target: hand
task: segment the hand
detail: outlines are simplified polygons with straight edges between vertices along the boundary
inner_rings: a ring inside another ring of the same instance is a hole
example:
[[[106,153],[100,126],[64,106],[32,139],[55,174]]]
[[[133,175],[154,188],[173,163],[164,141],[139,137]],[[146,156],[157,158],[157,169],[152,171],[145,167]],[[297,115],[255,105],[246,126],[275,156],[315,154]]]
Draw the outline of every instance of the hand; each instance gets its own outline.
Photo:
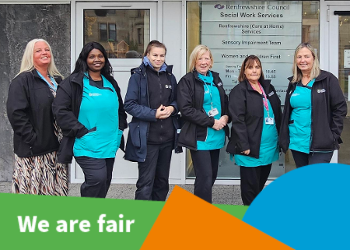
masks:
[[[169,106],[159,105],[161,106],[157,109],[156,114],[156,118],[159,119],[165,119],[169,117],[174,111],[174,107],[173,106]]]
[[[174,108],[173,106],[166,106],[165,109],[169,112],[169,116],[173,113],[175,109]]]
[[[226,123],[221,120],[220,121],[221,117],[219,120],[216,120],[216,118],[214,124],[212,128],[216,130],[221,130],[224,126],[225,128]]]
[[[160,105],[158,109],[156,111],[156,118],[159,119],[160,119],[161,116],[165,115],[166,112],[163,110],[165,110],[165,106],[161,105]]]
[[[225,127],[227,125],[228,119],[229,119],[227,115],[223,115],[223,117],[222,115],[220,119],[219,119],[224,125]]]
[[[241,152],[244,154],[247,155],[251,154],[250,153],[250,149],[246,150]]]

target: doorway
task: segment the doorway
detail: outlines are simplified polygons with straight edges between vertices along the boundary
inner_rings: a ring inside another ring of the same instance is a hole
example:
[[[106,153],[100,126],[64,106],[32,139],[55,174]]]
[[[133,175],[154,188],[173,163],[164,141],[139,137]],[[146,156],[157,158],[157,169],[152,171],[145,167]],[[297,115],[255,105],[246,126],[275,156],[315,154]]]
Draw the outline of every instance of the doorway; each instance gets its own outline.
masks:
[[[101,43],[107,51],[108,57],[113,69],[113,74],[121,90],[121,94],[124,99],[131,73],[130,70],[140,65],[142,61],[142,55],[149,41],[153,39],[157,39],[157,3],[153,2],[77,2],[75,8],[75,34],[72,46],[73,53],[72,68],[84,44],[93,41]],[[137,179],[138,173],[137,163],[130,162],[123,159],[124,153],[120,150],[118,150],[115,161],[112,183],[135,183]],[[85,179],[82,170],[74,160],[71,166],[71,182],[81,182]],[[124,138],[127,139],[128,129],[124,130]],[[132,119],[128,116],[128,122]]]
[[[350,51],[350,5],[344,6],[329,6],[329,13],[330,17],[329,26],[329,59],[329,70],[339,79],[339,83],[343,92],[348,105],[348,109],[349,111],[350,100]],[[341,137],[343,141],[338,152],[338,163],[346,164],[350,164],[350,113],[348,113],[344,121],[344,128]]]

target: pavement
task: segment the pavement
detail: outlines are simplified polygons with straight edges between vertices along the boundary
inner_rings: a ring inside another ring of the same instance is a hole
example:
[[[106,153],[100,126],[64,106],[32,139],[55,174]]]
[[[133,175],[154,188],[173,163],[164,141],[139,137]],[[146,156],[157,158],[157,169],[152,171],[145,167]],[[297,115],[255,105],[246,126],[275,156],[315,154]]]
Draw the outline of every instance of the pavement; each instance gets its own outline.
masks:
[[[240,186],[234,185],[214,185],[213,190],[213,203],[216,204],[241,205],[243,205],[240,196]],[[132,184],[113,184],[112,183],[107,195],[107,198],[118,199],[134,199],[134,195],[136,190],[136,186]],[[80,197],[80,184],[69,184],[69,196],[73,196]],[[0,193],[11,193],[11,182],[0,182]],[[194,185],[192,184],[187,184],[185,185],[177,185],[180,187],[192,193],[193,193]],[[169,194],[170,195],[175,185],[170,185],[170,189]]]

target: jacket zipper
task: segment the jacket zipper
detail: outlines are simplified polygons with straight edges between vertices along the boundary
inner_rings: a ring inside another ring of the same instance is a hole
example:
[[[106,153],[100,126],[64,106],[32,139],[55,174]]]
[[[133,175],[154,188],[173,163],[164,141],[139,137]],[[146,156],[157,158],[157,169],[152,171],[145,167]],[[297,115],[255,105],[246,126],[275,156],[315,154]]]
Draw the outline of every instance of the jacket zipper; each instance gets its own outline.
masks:
[[[310,133],[310,143],[309,141],[310,145],[309,147],[311,152],[312,151],[313,151],[311,147],[312,147],[313,131],[313,104],[312,106],[313,102],[313,91],[315,83],[315,81],[311,89],[311,118]]]
[[[148,107],[150,107],[149,94],[148,84],[146,71],[145,70],[144,76],[146,80],[147,84],[146,85],[147,97]],[[149,129],[149,126],[147,126],[147,134],[146,134],[148,138]],[[147,138],[146,138],[147,140],[149,139]]]
[[[206,136],[204,142],[206,142],[208,137],[208,133],[209,127],[206,127]],[[202,107],[203,112],[206,113],[204,109]],[[215,125],[215,120],[214,123]],[[215,118],[214,117],[214,119],[215,119]]]
[[[160,90],[160,102],[162,102],[162,93],[163,95],[162,90],[162,85],[160,79],[160,75],[159,70],[157,73],[159,86]],[[160,135],[160,141],[163,141],[162,135],[163,127],[163,120],[160,120],[160,124],[161,122],[160,127],[161,128]]]

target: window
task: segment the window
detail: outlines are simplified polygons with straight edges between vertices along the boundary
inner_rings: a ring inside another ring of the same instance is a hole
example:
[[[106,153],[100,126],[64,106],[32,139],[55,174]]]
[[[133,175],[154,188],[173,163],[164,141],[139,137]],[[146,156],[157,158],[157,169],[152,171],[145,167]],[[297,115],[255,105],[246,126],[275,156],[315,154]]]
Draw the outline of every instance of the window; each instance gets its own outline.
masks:
[[[100,23],[99,26],[99,42],[103,42],[107,41],[112,42],[116,41],[116,24],[112,23],[109,23],[108,25],[105,23]],[[108,26],[108,31],[107,29]]]
[[[149,31],[150,33],[150,10],[135,9],[129,10],[107,9],[84,9],[84,44],[93,41],[97,41],[101,43],[107,51],[109,58],[140,58],[150,38]]]
[[[213,70],[219,73],[225,87],[226,93],[229,94],[232,88],[238,84],[238,77],[243,60],[249,55],[254,54],[260,58],[264,71],[265,78],[270,79],[283,104],[286,89],[288,84],[286,78],[292,75],[291,69],[293,64],[294,50],[300,42],[310,42],[315,48],[319,48],[319,1],[242,1],[210,2],[206,1],[198,2],[187,2],[187,59],[195,46],[199,44],[205,44],[211,49],[214,61]],[[239,179],[239,168],[225,151],[225,146],[220,153],[218,179]],[[291,156],[286,154],[286,159],[281,159],[273,163],[270,178],[276,178],[291,169]],[[189,152],[187,155],[187,177],[195,177]]]
[[[111,41],[117,41],[116,34],[116,24],[108,24],[108,40]]]
[[[142,43],[142,32],[141,28],[138,28],[137,31],[138,43]]]
[[[107,27],[106,23],[100,23],[99,26],[99,41],[106,41],[107,39]]]

